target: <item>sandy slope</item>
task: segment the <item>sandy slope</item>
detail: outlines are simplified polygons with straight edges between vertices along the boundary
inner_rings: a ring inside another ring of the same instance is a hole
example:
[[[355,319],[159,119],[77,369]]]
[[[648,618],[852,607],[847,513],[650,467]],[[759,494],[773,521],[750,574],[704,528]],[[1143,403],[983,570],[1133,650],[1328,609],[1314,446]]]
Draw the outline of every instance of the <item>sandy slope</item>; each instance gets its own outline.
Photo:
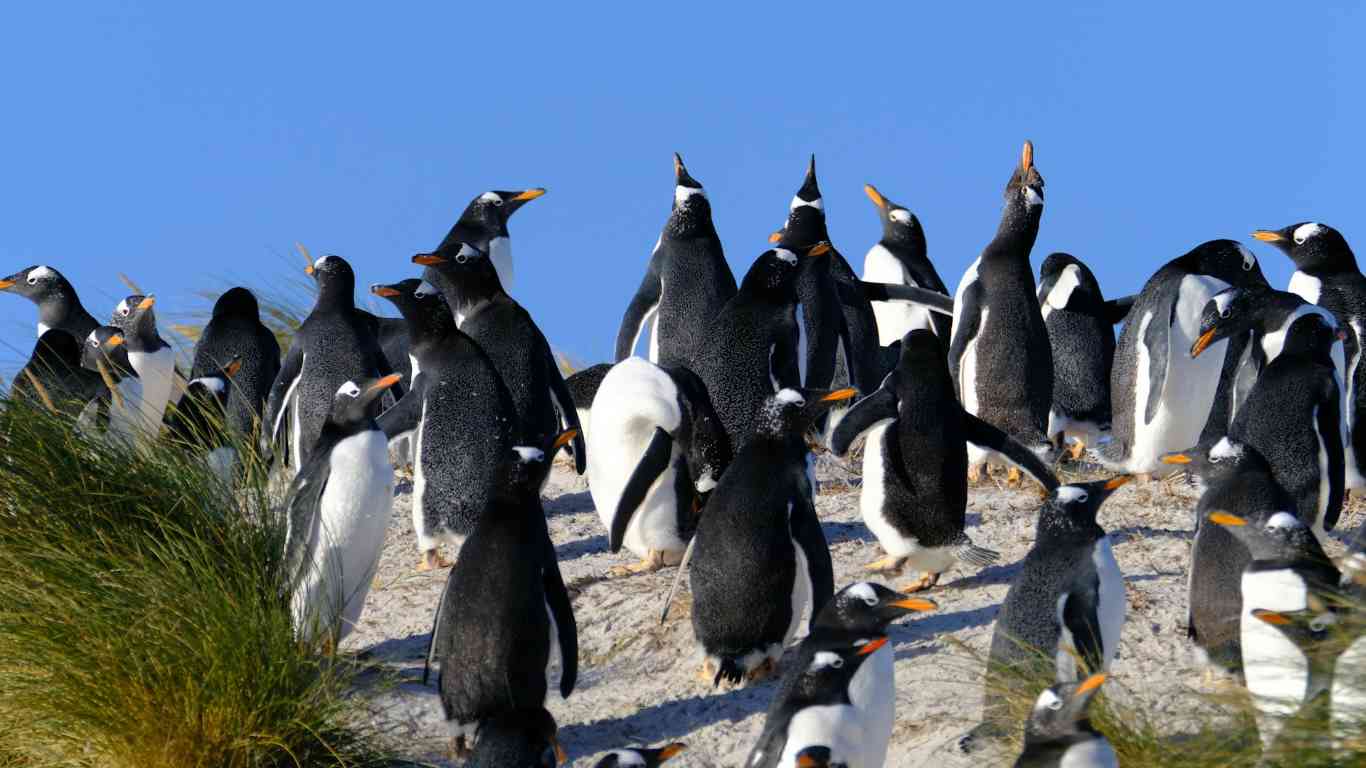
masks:
[[[561,739],[576,766],[590,766],[602,751],[625,745],[685,740],[690,752],[670,763],[681,768],[741,765],[760,729],[775,684],[771,681],[744,689],[715,691],[695,678],[698,665],[685,590],[662,628],[656,621],[674,571],[605,580],[605,570],[628,559],[606,552],[606,538],[585,485],[560,464],[547,487],[547,510],[564,577],[574,591],[581,650],[579,687],[566,702],[552,689],[548,706],[561,726]],[[929,595],[941,605],[939,611],[893,627],[898,697],[896,726],[887,765],[960,765],[952,744],[980,716],[982,664],[971,655],[987,653],[996,611],[1032,539],[1039,498],[1034,491],[974,488],[969,504],[969,532],[977,544],[1001,551],[1001,561],[977,574],[949,573]],[[1101,523],[1115,539],[1115,553],[1127,580],[1129,614],[1108,694],[1130,697],[1177,727],[1196,707],[1188,691],[1201,688],[1201,675],[1185,636],[1185,587],[1194,494],[1183,486],[1154,483],[1123,488],[1102,508]],[[391,686],[377,673],[360,693],[375,722],[411,757],[444,766],[447,737],[434,684],[421,686],[422,659],[445,573],[418,573],[409,513],[409,487],[401,485],[380,571],[359,628],[345,643],[349,650],[366,651],[402,681]],[[861,566],[883,554],[858,517],[857,490],[825,492],[816,501],[832,551],[837,587],[862,578]],[[1341,529],[1352,531],[1358,521],[1344,517]],[[891,584],[910,582],[909,572]]]

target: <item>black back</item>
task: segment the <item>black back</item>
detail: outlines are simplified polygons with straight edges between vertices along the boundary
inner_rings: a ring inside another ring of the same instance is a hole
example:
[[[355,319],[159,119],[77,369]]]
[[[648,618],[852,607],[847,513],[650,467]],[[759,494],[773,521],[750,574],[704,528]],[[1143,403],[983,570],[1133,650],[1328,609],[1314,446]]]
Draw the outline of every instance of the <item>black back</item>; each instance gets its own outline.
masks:
[[[106,389],[97,372],[82,367],[83,340],[78,340],[65,330],[54,328],[44,333],[37,341],[28,361],[15,378],[11,388],[11,398],[32,399],[36,402],[44,402],[43,392],[52,405],[66,412],[75,413]]]
[[[240,362],[240,367],[233,379],[232,396],[228,402],[228,424],[245,436],[252,434],[256,423],[261,417],[281,364],[281,349],[275,336],[260,320],[257,298],[246,288],[234,287],[225,292],[216,300],[210,320],[205,326],[195,346],[190,378],[195,379],[214,374],[235,358]]]
[[[1038,297],[1043,309],[1052,355],[1054,376],[1052,408],[1069,419],[1092,423],[1107,431],[1111,421],[1110,375],[1116,347],[1115,332],[1106,311],[1105,300],[1095,276],[1084,263],[1069,254],[1053,252],[1041,264]],[[1052,306],[1053,301],[1063,306]],[[1054,290],[1062,286],[1055,296]]]
[[[479,724],[477,743],[466,768],[553,768],[557,765],[556,746],[556,725],[552,716],[542,707],[501,713]]]

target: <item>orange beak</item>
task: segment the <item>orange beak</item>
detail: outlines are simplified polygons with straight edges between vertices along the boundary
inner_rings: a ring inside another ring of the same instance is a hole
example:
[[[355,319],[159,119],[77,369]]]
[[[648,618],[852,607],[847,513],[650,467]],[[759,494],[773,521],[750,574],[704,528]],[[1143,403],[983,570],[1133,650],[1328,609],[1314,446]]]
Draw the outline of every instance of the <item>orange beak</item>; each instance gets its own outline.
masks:
[[[419,265],[428,266],[444,263],[448,260],[444,257],[430,253],[428,254],[418,254],[412,257],[412,262]]]
[[[1076,691],[1079,695],[1099,688],[1107,679],[1107,675],[1102,673],[1092,675],[1082,682]]]
[[[832,392],[820,398],[821,402],[842,401],[851,399],[858,394],[858,390],[854,388],[843,388]]]
[[[557,765],[564,765],[568,760],[568,755],[559,742],[557,738],[553,738],[552,743],[556,758]]]
[[[15,285],[15,281],[11,280],[0,280],[0,290],[7,289]]]
[[[546,191],[544,188],[533,188],[522,192],[512,198],[513,201],[531,201],[544,195]]]
[[[828,242],[821,242],[811,247],[806,254],[809,257],[814,257],[823,255],[831,251],[833,246]]]
[[[1246,519],[1238,516],[1222,512],[1214,512],[1207,517],[1210,521],[1219,525],[1237,527],[1247,525]]]
[[[242,365],[241,361],[236,359],[232,361],[223,369],[226,376],[230,378],[236,376]]]
[[[857,650],[858,655],[870,655],[878,650],[888,643],[889,637],[883,636],[870,641]]]
[[[579,433],[579,429],[571,428],[557,436],[553,443],[551,451],[553,453],[569,443],[577,437]]]
[[[923,598],[909,598],[891,603],[891,605],[905,609],[920,612],[926,612],[936,610],[938,606],[934,601]]]
[[[1267,230],[1257,230],[1252,233],[1252,237],[1257,240],[1271,243],[1280,242],[1285,240],[1284,236],[1276,232]]]
[[[111,347],[117,347],[125,343],[125,338],[121,335],[116,334],[110,337],[106,342],[106,346]]]
[[[401,292],[388,286],[380,285],[371,286],[371,293],[374,295],[387,298],[394,297],[401,295]]]
[[[136,307],[140,311],[145,311],[152,308],[155,303],[155,297],[150,295],[144,298]]]
[[[663,762],[684,752],[687,748],[686,744],[682,743],[672,743],[661,749],[659,753],[659,761]]]
[[[872,184],[867,184],[864,188],[865,193],[874,204],[879,208],[883,210],[887,209],[887,201]]]
[[[371,391],[380,391],[389,388],[396,384],[402,379],[402,375],[395,373],[383,377],[377,381],[370,388]]]
[[[1033,159],[1034,149],[1031,141],[1027,140],[1023,144],[1021,159],[1021,171],[1028,171],[1033,165]]]
[[[1132,475],[1120,475],[1111,479],[1104,485],[1104,489],[1108,491],[1112,491],[1126,484],[1132,479]]]
[[[770,243],[776,243],[780,241],[782,236],[782,230],[773,233],[769,236],[768,241]]]
[[[1274,625],[1283,626],[1291,623],[1290,619],[1278,612],[1259,609],[1253,609],[1252,615],[1265,623]]]
[[[1191,358],[1197,357],[1207,348],[1212,344],[1215,333],[1217,329],[1213,328],[1201,334],[1191,348]]]
[[[1172,453],[1164,455],[1161,459],[1162,463],[1167,464],[1180,465],[1184,465],[1192,463],[1192,459],[1188,455],[1180,453]]]

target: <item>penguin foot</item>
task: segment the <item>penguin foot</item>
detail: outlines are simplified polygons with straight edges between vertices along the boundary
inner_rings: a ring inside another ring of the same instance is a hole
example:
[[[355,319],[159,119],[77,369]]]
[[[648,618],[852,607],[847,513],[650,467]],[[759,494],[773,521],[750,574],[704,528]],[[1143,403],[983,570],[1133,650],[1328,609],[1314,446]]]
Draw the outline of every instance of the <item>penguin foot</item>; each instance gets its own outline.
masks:
[[[907,558],[888,555],[864,566],[865,571],[875,572],[887,574],[900,574],[906,562]]]
[[[937,585],[941,575],[940,573],[928,572],[922,572],[921,577],[916,581],[901,587],[901,591],[907,593],[914,593],[927,590]]]
[[[1068,452],[1073,461],[1080,461],[1085,453],[1086,447],[1085,443],[1082,440],[1078,439],[1072,443]]]
[[[418,572],[425,572],[437,569],[441,569],[450,568],[454,563],[442,557],[437,549],[433,549],[425,551],[417,567]]]
[[[771,658],[765,658],[762,662],[746,674],[746,683],[756,683],[776,675],[778,668],[777,663]]]
[[[1022,480],[1022,474],[1018,468],[1014,466],[1008,468],[1006,483],[1007,487],[1020,487]]]
[[[666,554],[660,550],[650,549],[646,558],[637,563],[623,566],[614,566],[608,570],[608,577],[621,577],[636,574],[658,571],[666,565]]]
[[[982,480],[983,474],[984,464],[973,464],[968,467],[967,474],[967,482],[971,485],[979,484]]]
[[[706,658],[703,662],[696,675],[698,680],[709,686],[713,686],[717,676],[716,671],[716,667],[710,658]]]
[[[452,738],[449,750],[451,759],[463,761],[469,759],[472,755],[472,751],[469,747],[465,736],[462,735]]]

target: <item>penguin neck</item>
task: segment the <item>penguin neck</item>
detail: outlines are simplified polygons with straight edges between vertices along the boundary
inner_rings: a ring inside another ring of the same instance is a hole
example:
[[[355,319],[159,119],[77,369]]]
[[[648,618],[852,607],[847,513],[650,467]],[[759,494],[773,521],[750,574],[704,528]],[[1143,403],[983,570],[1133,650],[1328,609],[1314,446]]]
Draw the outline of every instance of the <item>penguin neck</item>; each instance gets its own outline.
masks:
[[[1037,237],[1043,206],[1028,206],[1018,200],[1011,200],[1005,205],[996,234],[983,257],[994,255],[1019,259],[1027,262]]]
[[[41,324],[49,328],[71,328],[100,325],[71,292],[67,290],[58,295],[45,300],[38,303],[39,317]]]
[[[339,276],[320,282],[315,307],[322,309],[354,309],[354,278],[348,278]]]
[[[913,274],[918,273],[928,261],[927,246],[924,236],[917,231],[901,231],[884,235],[881,243],[907,271]]]
[[[673,210],[664,228],[663,237],[667,239],[693,239],[705,237],[718,238],[712,219],[710,205],[699,195],[695,195],[686,202]]]
[[[1093,520],[1079,521],[1063,511],[1051,511],[1040,516],[1036,538],[1039,541],[1065,539],[1079,539],[1083,538],[1097,540],[1104,537],[1107,533]]]

